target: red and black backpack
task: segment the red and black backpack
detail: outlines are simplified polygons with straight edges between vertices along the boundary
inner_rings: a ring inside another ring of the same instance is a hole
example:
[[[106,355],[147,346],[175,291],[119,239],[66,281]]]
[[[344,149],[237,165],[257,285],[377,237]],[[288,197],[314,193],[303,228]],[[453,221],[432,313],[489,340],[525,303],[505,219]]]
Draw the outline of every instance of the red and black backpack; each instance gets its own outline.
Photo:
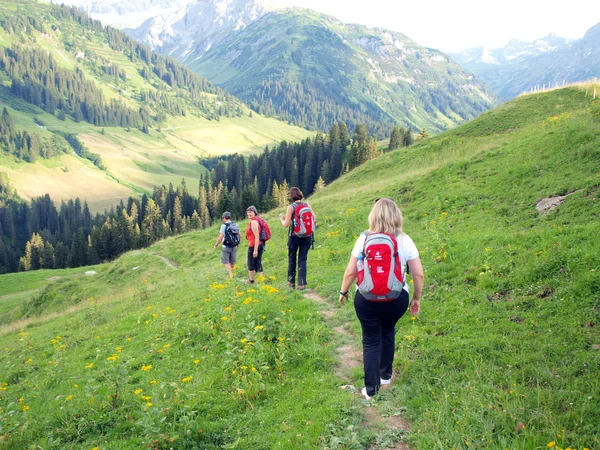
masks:
[[[316,223],[314,213],[308,204],[303,202],[296,202],[292,204],[292,217],[291,230],[290,234],[302,238],[307,237],[312,235],[316,227]]]
[[[358,258],[357,267],[357,276],[358,290],[366,300],[380,302],[391,301],[399,297],[404,286],[404,282],[401,263],[398,250],[398,245],[396,237],[390,234],[380,233],[366,233],[363,250]]]

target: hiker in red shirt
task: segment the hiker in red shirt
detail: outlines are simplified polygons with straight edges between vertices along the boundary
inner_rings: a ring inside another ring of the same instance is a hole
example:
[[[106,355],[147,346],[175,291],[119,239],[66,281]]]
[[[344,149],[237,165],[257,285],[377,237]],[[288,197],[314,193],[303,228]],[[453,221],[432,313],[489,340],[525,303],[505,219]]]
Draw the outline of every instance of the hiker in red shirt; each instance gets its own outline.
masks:
[[[253,205],[248,207],[246,211],[247,216],[250,221],[246,230],[246,238],[249,244],[248,255],[247,259],[249,278],[248,283],[252,285],[255,281],[255,274],[259,277],[263,276],[262,257],[264,250],[264,243],[259,239],[261,228],[257,208]]]

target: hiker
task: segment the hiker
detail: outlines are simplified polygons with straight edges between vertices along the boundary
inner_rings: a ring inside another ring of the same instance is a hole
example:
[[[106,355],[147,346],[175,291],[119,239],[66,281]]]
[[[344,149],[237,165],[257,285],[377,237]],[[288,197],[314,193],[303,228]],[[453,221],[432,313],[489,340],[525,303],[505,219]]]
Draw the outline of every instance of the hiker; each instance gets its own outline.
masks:
[[[231,221],[231,213],[226,211],[222,214],[223,223],[220,228],[220,232],[216,242],[213,247],[215,250],[222,241],[223,243],[221,253],[221,263],[224,264],[230,279],[233,278],[233,271],[237,258],[237,250],[240,240],[239,226],[235,223]]]
[[[259,277],[263,277],[262,256],[264,249],[264,241],[260,240],[261,229],[264,222],[258,215],[258,212],[256,207],[252,205],[248,207],[246,211],[249,222],[248,227],[246,230],[246,238],[248,241],[249,245],[247,261],[249,278],[248,283],[252,285],[255,281],[255,274]]]
[[[294,289],[296,277],[296,267],[298,267],[298,290],[305,290],[307,283],[307,262],[308,252],[313,242],[315,223],[316,218],[312,209],[308,203],[302,202],[303,194],[297,186],[290,189],[290,197],[293,203],[288,206],[285,215],[280,213],[279,217],[283,227],[289,227],[288,240],[288,286]]]
[[[410,314],[414,316],[419,313],[424,279],[424,274],[418,250],[410,237],[402,232],[402,214],[394,201],[388,198],[377,199],[368,217],[369,230],[358,237],[345,272],[339,294],[339,302],[343,305],[348,298],[351,285],[358,277],[358,283],[354,300],[354,307],[362,328],[362,336],[365,386],[361,392],[364,398],[368,400],[377,393],[381,385],[391,384],[395,341],[395,325],[409,307],[409,289],[405,279],[407,263],[414,282],[414,291],[410,306]]]

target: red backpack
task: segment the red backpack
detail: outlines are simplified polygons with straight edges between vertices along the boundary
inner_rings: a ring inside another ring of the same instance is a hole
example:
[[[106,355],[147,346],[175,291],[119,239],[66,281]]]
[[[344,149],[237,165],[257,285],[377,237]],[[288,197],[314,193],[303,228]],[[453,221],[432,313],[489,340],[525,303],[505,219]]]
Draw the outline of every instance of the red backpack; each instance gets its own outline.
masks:
[[[259,241],[263,242],[263,243],[267,241],[271,238],[271,232],[268,224],[265,220],[258,216],[256,216],[255,219],[258,220],[260,228],[259,237]]]
[[[401,263],[398,251],[398,245],[396,237],[390,234],[380,233],[362,233],[366,235],[363,250],[359,256],[357,264],[357,280],[359,293],[369,301],[382,302],[391,301],[399,297],[404,286],[404,282]]]
[[[307,237],[312,235],[316,226],[314,214],[308,204],[303,202],[298,202],[293,204],[292,223],[292,235],[302,238]]]

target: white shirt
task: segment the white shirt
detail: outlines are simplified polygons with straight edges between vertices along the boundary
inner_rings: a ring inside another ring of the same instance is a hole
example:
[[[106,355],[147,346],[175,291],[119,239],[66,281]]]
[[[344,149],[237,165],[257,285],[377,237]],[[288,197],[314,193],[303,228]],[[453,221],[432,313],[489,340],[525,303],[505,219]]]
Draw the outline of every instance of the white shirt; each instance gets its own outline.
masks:
[[[398,247],[398,251],[402,265],[402,269],[403,279],[405,279],[406,267],[407,262],[420,256],[419,253],[412,239],[407,235],[402,233],[396,236]],[[366,237],[366,234],[361,234],[357,240],[352,251],[352,255],[358,258],[360,254],[363,250]],[[408,283],[405,283],[404,289],[409,292]]]

